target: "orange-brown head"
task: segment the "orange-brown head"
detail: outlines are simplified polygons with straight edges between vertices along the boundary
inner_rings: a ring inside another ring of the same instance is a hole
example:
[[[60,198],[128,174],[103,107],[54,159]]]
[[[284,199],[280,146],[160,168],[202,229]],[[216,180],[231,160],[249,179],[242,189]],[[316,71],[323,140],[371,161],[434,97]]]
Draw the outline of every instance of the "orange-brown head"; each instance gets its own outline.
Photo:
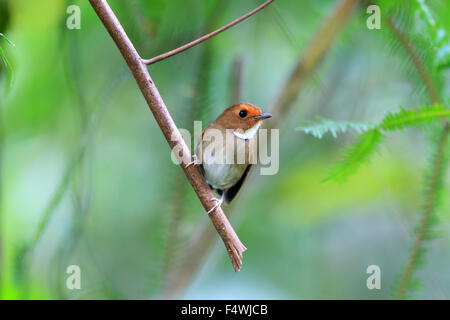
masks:
[[[247,103],[240,103],[232,106],[228,108],[215,120],[215,124],[220,126],[226,129],[235,129],[233,130],[241,129],[245,131],[255,126],[256,124],[264,119],[270,118],[272,115],[267,113],[263,113],[261,109],[253,104]]]

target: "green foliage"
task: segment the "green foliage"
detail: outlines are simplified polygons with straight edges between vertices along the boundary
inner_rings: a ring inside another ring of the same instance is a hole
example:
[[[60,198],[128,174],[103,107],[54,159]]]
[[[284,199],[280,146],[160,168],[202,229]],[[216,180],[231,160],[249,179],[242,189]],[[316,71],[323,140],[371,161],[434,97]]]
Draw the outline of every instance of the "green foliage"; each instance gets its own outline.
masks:
[[[307,134],[311,134],[315,137],[321,139],[326,133],[331,133],[334,138],[336,138],[338,133],[344,133],[352,129],[358,133],[362,133],[367,131],[373,128],[374,124],[367,122],[361,122],[339,121],[335,121],[322,118],[318,118],[316,122],[306,122],[304,126],[296,128],[297,131],[301,131]]]
[[[428,8],[422,0],[423,5],[416,1],[406,0],[391,1],[387,0],[380,0],[376,3],[382,8],[383,12],[382,16],[384,20],[383,25],[387,25],[386,32],[380,33],[386,38],[387,48],[392,55],[404,55],[402,62],[398,64],[402,72],[408,75],[411,82],[414,86],[415,92],[419,96],[432,88],[440,94],[444,87],[444,80],[437,67],[438,64],[444,67],[442,58],[438,61],[436,54],[439,50],[438,41],[442,49],[441,54],[445,54],[445,37],[442,32],[446,29],[439,27],[438,19],[433,19]],[[437,27],[430,27],[434,25]]]
[[[378,129],[386,131],[391,131],[403,128],[409,126],[414,126],[423,125],[439,118],[450,117],[450,109],[446,109],[443,105],[432,105],[428,106],[420,107],[416,110],[406,110],[399,106],[400,111],[393,113],[391,112],[386,115],[379,124],[375,124],[368,122],[336,121],[322,118],[318,118],[316,122],[305,122],[304,126],[297,127],[296,130],[312,135],[317,138],[321,139],[326,133],[331,133],[335,139],[339,133],[346,133],[351,129],[358,133],[363,133],[373,129]]]
[[[422,125],[434,120],[446,117],[450,117],[450,109],[446,109],[441,105],[434,105],[430,106],[420,107],[416,110],[412,109],[407,111],[400,107],[400,111],[395,113],[388,113],[377,127],[383,130],[388,130],[392,131],[397,129],[401,129],[408,126]]]
[[[332,169],[330,176],[324,180],[333,180],[342,181],[356,172],[360,165],[367,163],[384,137],[383,131],[393,131],[411,126],[416,126],[428,124],[432,121],[450,117],[450,110],[441,105],[432,105],[428,106],[420,107],[416,110],[404,110],[401,106],[399,111],[394,113],[389,113],[384,117],[380,123],[376,125],[368,122],[359,122],[337,121],[323,119],[319,119],[317,123],[311,123],[311,125],[297,128],[296,131],[301,131],[307,134],[311,134],[317,138],[321,139],[323,135],[329,132],[336,138],[339,132],[346,133],[350,128],[359,133],[365,132],[354,145],[349,147],[344,156],[343,160],[336,164]]]
[[[382,133],[377,129],[371,129],[371,130],[359,136],[357,143],[351,146],[344,152],[344,156],[343,160],[339,162],[332,168],[331,173],[329,177],[325,179],[325,181],[332,180],[342,181],[355,172],[356,172],[360,165],[364,163],[368,162],[372,154],[376,151],[377,147],[383,139]]]

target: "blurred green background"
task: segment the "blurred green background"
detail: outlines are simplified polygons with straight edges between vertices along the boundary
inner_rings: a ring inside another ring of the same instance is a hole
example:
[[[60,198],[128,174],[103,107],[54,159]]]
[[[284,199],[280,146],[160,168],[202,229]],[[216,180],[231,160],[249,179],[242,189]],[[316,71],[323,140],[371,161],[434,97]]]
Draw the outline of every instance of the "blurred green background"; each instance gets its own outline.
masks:
[[[2,299],[151,299],[155,298],[230,299],[391,299],[407,261],[423,209],[424,173],[432,147],[422,129],[414,128],[387,134],[388,140],[371,160],[344,183],[322,182],[346,146],[357,138],[352,131],[335,138],[328,134],[321,140],[294,130],[305,121],[318,116],[336,120],[379,121],[387,111],[396,111],[399,105],[409,109],[431,103],[425,87],[405,50],[382,19],[381,30],[368,30],[365,2],[351,13],[322,60],[302,87],[300,95],[280,121],[280,169],[275,176],[252,175],[232,207],[224,206],[225,213],[233,210],[231,222],[246,248],[242,272],[235,273],[217,233],[204,246],[214,248],[182,282],[173,275],[185,270],[186,254],[203,250],[191,247],[192,237],[213,227],[180,169],[170,161],[170,150],[124,61],[88,1],[26,0],[0,0],[0,29],[16,46],[0,38],[0,45],[11,67],[0,69],[1,145],[0,241],[1,247],[0,272]],[[178,127],[191,129],[193,119],[210,123],[234,100],[236,60],[241,62],[242,99],[269,112],[294,66],[341,1],[323,0],[279,0],[243,23],[194,48],[149,67],[149,71]],[[109,3],[141,55],[147,58],[163,53],[223,25],[258,6],[263,1],[213,0],[113,0]],[[423,265],[413,274],[420,287],[410,295],[415,298],[450,299],[450,252],[449,179],[446,175],[442,205],[437,213],[436,238],[427,242]],[[418,45],[419,55],[427,60],[428,38],[422,31],[424,22],[410,1],[380,1],[381,15],[389,14]],[[447,32],[450,28],[450,4],[445,0],[427,1],[432,14]],[[81,269],[81,290],[66,289],[66,267],[77,264]],[[81,7],[81,30],[68,30],[66,8],[73,3]],[[367,266],[378,265],[381,269],[381,290],[367,290]],[[449,68],[440,68],[443,81],[439,85],[443,101],[448,104]]]

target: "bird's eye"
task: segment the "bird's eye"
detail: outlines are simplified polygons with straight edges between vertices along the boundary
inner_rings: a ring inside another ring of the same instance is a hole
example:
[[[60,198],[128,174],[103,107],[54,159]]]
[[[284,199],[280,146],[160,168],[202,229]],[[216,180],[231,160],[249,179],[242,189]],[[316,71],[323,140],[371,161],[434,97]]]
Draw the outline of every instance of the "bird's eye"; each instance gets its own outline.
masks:
[[[242,118],[245,118],[247,115],[247,111],[246,110],[242,110],[239,112],[239,116]]]

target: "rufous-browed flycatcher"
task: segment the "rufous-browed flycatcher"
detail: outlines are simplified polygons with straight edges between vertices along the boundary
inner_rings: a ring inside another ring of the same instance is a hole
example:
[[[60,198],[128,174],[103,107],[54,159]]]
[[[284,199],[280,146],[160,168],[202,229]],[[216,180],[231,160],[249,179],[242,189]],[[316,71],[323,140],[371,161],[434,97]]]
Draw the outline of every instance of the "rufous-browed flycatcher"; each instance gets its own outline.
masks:
[[[239,103],[228,108],[214,121],[204,129],[199,139],[194,156],[194,161],[188,165],[195,164],[200,166],[200,170],[205,178],[211,189],[217,192],[221,196],[220,200],[214,199],[217,203],[208,213],[212,212],[221,205],[224,198],[228,204],[232,201],[242,186],[247,176],[252,164],[255,163],[255,150],[256,146],[255,141],[255,137],[264,119],[270,118],[271,114],[263,113],[260,108],[249,103]]]

